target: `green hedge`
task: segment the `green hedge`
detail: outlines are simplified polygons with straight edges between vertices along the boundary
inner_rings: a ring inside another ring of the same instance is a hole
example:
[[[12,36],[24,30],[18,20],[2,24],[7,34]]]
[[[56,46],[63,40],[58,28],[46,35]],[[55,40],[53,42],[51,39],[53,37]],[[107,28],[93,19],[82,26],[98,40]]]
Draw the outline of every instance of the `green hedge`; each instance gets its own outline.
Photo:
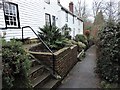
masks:
[[[105,80],[110,83],[114,83],[119,84],[120,82],[120,77],[118,75],[120,71],[120,23],[117,24],[109,23],[99,32],[98,36],[97,47],[98,47],[97,50],[97,59],[98,57],[97,64],[97,71],[102,79]]]
[[[16,87],[18,88],[29,87],[30,85],[27,75],[27,73],[30,68],[30,64],[29,57],[28,57],[26,52],[24,51],[22,47],[22,43],[17,41],[13,39],[14,40],[8,41],[2,40],[2,61],[3,67],[2,80],[3,78],[2,82],[3,88],[16,88]]]

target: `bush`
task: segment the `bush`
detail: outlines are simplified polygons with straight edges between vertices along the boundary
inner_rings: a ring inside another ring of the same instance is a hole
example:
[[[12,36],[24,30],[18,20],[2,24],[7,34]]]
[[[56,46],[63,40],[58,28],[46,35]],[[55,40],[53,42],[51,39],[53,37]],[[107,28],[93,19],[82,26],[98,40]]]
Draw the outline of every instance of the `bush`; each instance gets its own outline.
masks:
[[[70,33],[71,29],[70,26],[69,28],[67,24],[65,24],[61,29],[64,37],[70,39],[71,39]]]
[[[120,84],[120,76],[119,78],[118,74],[120,71],[120,60],[119,62],[120,58],[120,23],[117,24],[117,25],[110,23],[109,23],[105,26],[107,27],[102,28],[104,29],[100,31],[98,35],[99,39],[98,37],[97,46],[98,46],[97,53],[98,60],[97,63],[97,71],[102,79],[103,79],[109,82],[110,83],[116,83]]]
[[[58,49],[62,48],[67,44],[65,43],[64,42],[65,38],[61,35],[60,30],[60,29],[53,25],[51,26],[46,25],[42,28],[39,29],[42,31],[38,31],[38,34],[45,42],[51,49]]]
[[[79,41],[87,45],[88,43],[86,36],[78,34],[75,36],[75,41],[79,42],[77,41]]]
[[[86,49],[86,45],[84,43],[80,42],[77,43],[79,50],[77,51],[81,51],[82,49]]]
[[[22,43],[14,40],[13,38],[13,40],[6,42],[8,41],[2,40],[2,56],[3,72],[2,76],[3,81],[2,79],[3,88],[10,88],[15,87],[19,88],[24,87],[29,87],[29,81],[27,77],[27,73],[30,68],[30,64],[28,56],[25,54],[27,54],[22,48]]]

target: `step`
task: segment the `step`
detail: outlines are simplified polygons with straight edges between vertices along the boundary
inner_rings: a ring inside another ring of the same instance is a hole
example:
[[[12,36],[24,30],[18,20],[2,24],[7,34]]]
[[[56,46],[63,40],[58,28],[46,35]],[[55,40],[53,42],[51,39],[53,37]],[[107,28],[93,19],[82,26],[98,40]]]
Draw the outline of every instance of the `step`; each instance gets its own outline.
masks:
[[[51,79],[44,85],[42,85],[44,86],[40,88],[46,88],[50,89],[57,88],[57,87],[60,83],[60,80],[54,79],[55,78]]]
[[[35,66],[30,68],[29,72],[28,70],[28,75],[29,75],[33,73],[42,68],[43,68],[43,65],[37,65]]]
[[[43,65],[36,65],[38,66],[31,67],[28,73],[28,78],[31,80],[35,79],[37,77],[43,73],[44,69]]]
[[[43,86],[45,82],[48,82],[46,81],[50,79],[50,74],[48,72],[44,72],[44,73],[36,78],[32,81],[31,82],[33,88],[37,88],[42,86],[42,84]]]
[[[32,59],[30,60],[31,66],[32,67],[33,67],[37,65],[41,65],[34,59]]]

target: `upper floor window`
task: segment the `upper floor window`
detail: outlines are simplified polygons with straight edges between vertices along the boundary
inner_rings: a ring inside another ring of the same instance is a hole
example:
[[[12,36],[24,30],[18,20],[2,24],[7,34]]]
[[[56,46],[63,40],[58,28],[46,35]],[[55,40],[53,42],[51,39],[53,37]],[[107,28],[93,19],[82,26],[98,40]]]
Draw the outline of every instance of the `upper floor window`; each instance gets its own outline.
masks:
[[[78,19],[78,25],[80,25],[80,21]]]
[[[68,13],[66,11],[66,22],[68,22]]]
[[[50,4],[50,0],[43,0],[48,4]]]
[[[49,25],[49,27],[51,22],[50,19],[50,14],[45,13],[45,24]]]
[[[74,15],[73,17],[73,25],[74,23]]]
[[[8,3],[4,3],[4,7],[5,19],[7,29],[9,27],[20,27],[19,18],[18,9],[18,5],[17,4],[6,2]]]
[[[55,25],[56,25],[56,23],[55,16],[52,16],[52,24]]]

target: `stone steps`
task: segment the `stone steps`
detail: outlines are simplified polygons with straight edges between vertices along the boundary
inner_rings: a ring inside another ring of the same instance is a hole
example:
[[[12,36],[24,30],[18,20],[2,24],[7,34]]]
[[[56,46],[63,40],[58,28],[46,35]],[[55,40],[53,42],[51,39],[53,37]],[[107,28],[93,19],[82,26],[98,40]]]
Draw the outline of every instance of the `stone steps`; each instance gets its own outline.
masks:
[[[45,73],[44,71],[44,73],[36,78],[32,81],[31,82],[33,88],[39,88],[43,85],[44,85],[45,82],[48,82],[46,81],[50,79],[50,74],[49,73]]]
[[[46,66],[39,62],[34,58],[35,57],[30,54],[30,59],[31,67],[28,73],[28,76],[30,80],[32,88],[34,89],[35,88],[41,89],[45,88],[50,89],[54,88],[58,86],[58,83],[60,83],[60,80],[55,79],[52,75],[49,69],[47,68],[46,67]],[[24,45],[24,48],[27,52],[29,48],[37,44],[26,44],[28,45]]]
[[[61,81],[56,79],[51,75],[51,74],[49,70],[45,68],[45,66],[37,62],[36,59],[31,58],[30,63],[31,61],[31,67],[28,73],[28,76],[31,82],[32,89],[33,88],[39,88],[37,89],[47,88],[51,89],[57,87],[59,82]]]
[[[41,87],[42,88],[46,88],[51,89],[58,88],[56,87],[60,84],[59,80],[54,79],[50,79],[46,84]]]

